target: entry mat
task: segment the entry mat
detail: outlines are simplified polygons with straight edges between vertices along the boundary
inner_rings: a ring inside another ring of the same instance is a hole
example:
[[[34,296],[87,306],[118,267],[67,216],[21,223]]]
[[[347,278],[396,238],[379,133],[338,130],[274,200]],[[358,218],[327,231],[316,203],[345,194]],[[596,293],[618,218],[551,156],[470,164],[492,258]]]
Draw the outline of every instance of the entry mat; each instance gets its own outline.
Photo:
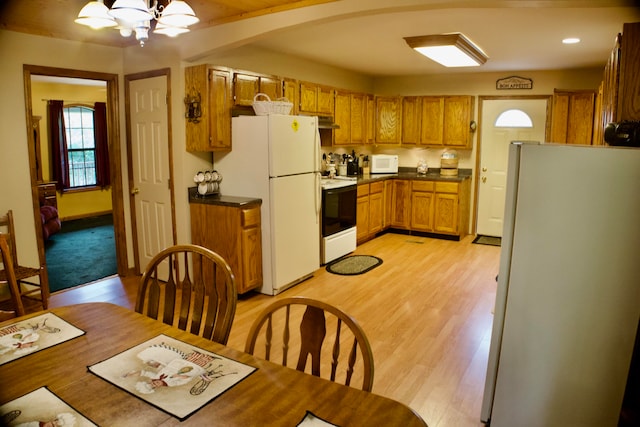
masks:
[[[326,270],[331,273],[341,275],[357,275],[365,273],[382,264],[383,260],[375,256],[363,255],[353,255],[351,256],[343,257],[331,262],[326,266]]]
[[[97,426],[45,387],[41,387],[27,394],[0,406],[0,425],[5,426],[59,426],[92,427]]]
[[[37,351],[51,347],[82,335],[86,333],[70,324],[52,313],[46,313],[41,315],[17,322],[4,327],[0,328],[0,365],[6,363]]]
[[[183,420],[237,384],[257,369],[241,363],[207,351],[165,335],[160,335],[88,368],[91,372],[122,389],[171,415]]]
[[[473,241],[472,243],[488,245],[495,246],[501,246],[501,238],[499,237],[487,236],[482,235],[478,235]]]

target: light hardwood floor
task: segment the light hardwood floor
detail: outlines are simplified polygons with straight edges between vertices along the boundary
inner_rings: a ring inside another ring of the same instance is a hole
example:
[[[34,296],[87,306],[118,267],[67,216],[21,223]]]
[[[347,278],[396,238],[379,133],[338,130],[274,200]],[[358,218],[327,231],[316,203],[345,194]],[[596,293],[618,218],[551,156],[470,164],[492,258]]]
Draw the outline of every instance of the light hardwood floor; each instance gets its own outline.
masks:
[[[361,276],[340,276],[329,273],[321,267],[312,278],[274,297],[254,293],[240,298],[228,345],[242,351],[250,325],[261,309],[277,298],[300,295],[317,298],[338,306],[357,319],[367,334],[374,352],[375,372],[373,392],[405,403],[418,412],[431,427],[450,427],[481,426],[480,413],[491,329],[500,247],[472,244],[473,236],[468,236],[459,242],[389,233],[359,246],[355,253],[379,256],[384,264]],[[116,277],[54,294],[49,302],[52,307],[92,301],[107,301],[133,309],[136,296],[138,277],[121,278]]]

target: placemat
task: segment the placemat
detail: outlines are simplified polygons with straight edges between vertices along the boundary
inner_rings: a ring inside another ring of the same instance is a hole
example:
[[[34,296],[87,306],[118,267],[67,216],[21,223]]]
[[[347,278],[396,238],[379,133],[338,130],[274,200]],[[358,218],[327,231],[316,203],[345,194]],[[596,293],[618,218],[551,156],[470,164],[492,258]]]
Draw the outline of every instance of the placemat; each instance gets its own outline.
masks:
[[[340,427],[327,421],[322,419],[311,412],[307,411],[303,419],[296,427]]]
[[[45,387],[40,388],[0,406],[0,425],[5,426],[29,426],[33,425],[87,427],[98,427],[92,422],[77,411]]]
[[[85,332],[68,323],[53,313],[46,313],[41,315],[11,324],[0,328],[0,365],[43,349],[51,347],[79,336],[83,335]]]
[[[173,416],[183,420],[254,372],[256,368],[207,351],[165,335],[160,335],[108,359],[90,366],[89,370],[96,375]]]

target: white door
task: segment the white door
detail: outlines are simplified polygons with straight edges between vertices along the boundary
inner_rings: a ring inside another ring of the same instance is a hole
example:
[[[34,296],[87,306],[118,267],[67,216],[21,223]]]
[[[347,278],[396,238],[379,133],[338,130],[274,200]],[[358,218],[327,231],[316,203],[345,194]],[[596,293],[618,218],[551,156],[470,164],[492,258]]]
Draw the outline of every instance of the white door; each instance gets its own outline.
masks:
[[[480,172],[479,180],[477,234],[498,237],[502,237],[506,183],[506,175],[508,160],[508,147],[512,141],[521,140],[545,141],[545,132],[547,99],[507,99],[503,100],[482,100]],[[519,109],[526,113],[531,119],[533,127],[495,127],[496,120],[501,113],[511,109]]]
[[[137,238],[137,246],[136,250],[141,270],[144,270],[149,261],[161,250],[173,244],[173,215],[171,201],[167,102],[166,98],[167,88],[166,75],[144,79],[134,80],[129,82],[131,137],[132,191],[135,209],[134,228]]]

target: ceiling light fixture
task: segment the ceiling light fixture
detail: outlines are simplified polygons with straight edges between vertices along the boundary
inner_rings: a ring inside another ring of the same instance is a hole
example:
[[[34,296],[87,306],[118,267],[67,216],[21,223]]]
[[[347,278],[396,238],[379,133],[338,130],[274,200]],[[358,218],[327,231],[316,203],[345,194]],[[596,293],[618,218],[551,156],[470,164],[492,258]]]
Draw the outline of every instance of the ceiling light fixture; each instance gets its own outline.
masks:
[[[166,6],[160,5],[157,0],[116,0],[110,10],[104,3],[104,0],[95,0],[88,3],[81,9],[75,22],[79,24],[88,26],[94,29],[111,28],[118,29],[123,37],[130,37],[134,32],[142,47],[148,39],[148,33],[150,29],[152,20],[157,20],[154,33],[162,34],[172,37],[190,31],[187,27],[199,22],[192,8],[185,2],[181,0],[170,0]]]
[[[407,37],[403,38],[409,46],[423,55],[447,67],[456,67],[479,66],[485,63],[488,58],[484,52],[461,33],[452,33],[447,34]]]

